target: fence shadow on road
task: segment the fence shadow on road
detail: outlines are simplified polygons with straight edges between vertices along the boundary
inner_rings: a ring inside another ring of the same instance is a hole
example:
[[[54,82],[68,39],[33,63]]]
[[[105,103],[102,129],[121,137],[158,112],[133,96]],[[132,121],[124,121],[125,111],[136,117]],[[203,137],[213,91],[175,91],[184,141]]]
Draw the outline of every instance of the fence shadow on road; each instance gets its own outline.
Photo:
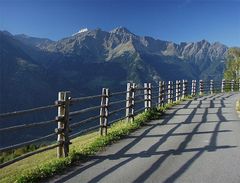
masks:
[[[199,99],[191,101],[187,101],[185,104],[171,110],[171,113],[165,116],[160,120],[151,122],[145,125],[144,129],[142,133],[138,135],[130,135],[126,138],[133,140],[117,152],[113,154],[103,155],[99,155],[93,156],[91,161],[85,165],[77,167],[69,173],[64,177],[54,182],[60,183],[66,181],[86,170],[91,171],[91,167],[100,164],[106,160],[115,160],[125,158],[124,160],[119,163],[112,166],[104,170],[99,174],[91,179],[88,183],[92,183],[100,181],[111,173],[117,171],[121,167],[140,157],[144,157],[159,156],[159,158],[146,170],[134,180],[129,181],[132,182],[143,182],[147,180],[154,172],[156,172],[166,159],[173,155],[175,156],[180,155],[187,152],[197,152],[188,160],[176,171],[171,174],[163,183],[171,183],[176,181],[183,173],[187,171],[190,166],[205,152],[213,152],[222,149],[234,148],[237,146],[229,146],[227,145],[217,146],[217,139],[219,133],[226,133],[232,130],[220,130],[221,123],[229,122],[229,119],[226,119],[222,109],[227,107],[224,102],[225,98],[228,98],[232,96],[232,94],[225,94],[223,95],[215,95],[206,97],[202,97]],[[211,135],[209,144],[205,146],[201,147],[193,148],[186,148],[192,140],[195,135],[203,133],[207,133]],[[150,137],[159,137],[159,141],[153,144],[147,149],[137,153],[126,153],[136,145],[142,140]],[[176,136],[177,135],[184,135],[185,137],[183,141],[179,145],[176,149],[170,149],[163,151],[157,151],[159,147],[163,144],[172,136]],[[178,123],[171,123],[171,121],[177,113],[178,111],[186,109],[190,106],[193,101],[199,101],[185,120]],[[208,100],[209,100],[210,106],[205,108],[201,116],[201,120],[198,122],[193,122],[194,115],[198,114],[196,109],[201,108],[202,102]],[[164,134],[158,134],[154,136],[149,135],[150,132],[162,125],[173,125],[173,127]],[[205,123],[211,123],[215,124],[214,131],[199,132],[199,128]],[[185,133],[176,133],[176,130],[180,128],[181,125],[195,125],[191,132]],[[207,116],[209,112],[209,108],[216,108],[217,112],[216,113],[218,120],[214,121],[208,121]],[[220,102],[220,107],[215,107],[214,101],[218,100],[221,101]]]

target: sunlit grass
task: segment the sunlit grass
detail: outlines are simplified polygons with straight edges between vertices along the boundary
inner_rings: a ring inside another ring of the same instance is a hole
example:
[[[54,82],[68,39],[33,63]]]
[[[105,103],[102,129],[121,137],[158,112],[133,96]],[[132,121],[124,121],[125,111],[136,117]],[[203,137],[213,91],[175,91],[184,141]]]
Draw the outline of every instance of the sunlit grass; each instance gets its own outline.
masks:
[[[72,144],[70,147],[70,152],[68,157],[64,158],[56,158],[56,149],[54,149],[34,155],[19,161],[1,169],[0,172],[0,183],[25,182],[38,182],[39,180],[43,180],[50,177],[55,174],[59,173],[68,167],[79,161],[87,161],[88,157],[95,154],[103,149],[107,145],[111,144],[139,128],[145,123],[153,119],[159,119],[162,113],[173,106],[180,103],[180,101],[169,104],[167,104],[163,107],[158,108],[154,108],[146,112],[144,112],[136,116],[134,122],[120,121],[114,124],[109,128],[107,136],[100,136],[98,131],[91,132],[85,135],[83,135],[72,140]]]
[[[1,169],[0,172],[0,182],[8,183],[16,181],[17,177],[21,176],[22,175],[29,170],[37,168],[39,166],[53,162],[59,158],[56,158],[56,149],[54,149],[34,155],[19,161]],[[83,147],[87,145],[85,144],[91,143],[98,136],[98,132],[94,132],[87,134],[72,140],[73,144],[72,146],[77,147]]]
[[[240,98],[239,100],[237,100],[236,105],[236,109],[239,113],[240,111]]]

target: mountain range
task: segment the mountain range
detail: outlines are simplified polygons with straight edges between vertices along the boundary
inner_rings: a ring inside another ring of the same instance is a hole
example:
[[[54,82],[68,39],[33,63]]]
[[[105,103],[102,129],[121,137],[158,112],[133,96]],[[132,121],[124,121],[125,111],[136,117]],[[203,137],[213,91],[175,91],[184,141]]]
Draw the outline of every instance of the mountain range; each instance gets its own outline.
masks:
[[[212,79],[219,80],[222,78],[228,50],[228,47],[220,43],[210,43],[204,40],[198,42],[184,43],[177,44],[172,42],[155,39],[147,36],[139,36],[132,33],[124,27],[120,27],[108,32],[98,29],[93,30],[83,29],[73,35],[57,41],[53,41],[49,39],[32,37],[23,34],[17,35],[13,35],[6,31],[0,31],[0,113],[26,109],[39,106],[52,104],[57,98],[58,91],[71,91],[71,97],[78,97],[96,94],[100,94],[102,87],[110,88],[111,92],[118,91],[122,91],[126,89],[126,83],[130,81],[142,84],[145,82],[151,82],[156,86],[159,80],[194,79]],[[16,133],[12,132],[1,133],[0,142],[0,147],[22,142],[51,133],[56,126],[54,124],[38,129],[25,129]],[[0,128],[10,126],[42,121],[52,119],[57,115],[55,109],[54,111],[39,113],[21,117],[0,121]],[[99,101],[93,101],[80,105],[99,105]],[[96,125],[95,121],[85,125]],[[82,129],[87,128],[82,125]]]
[[[156,84],[160,80],[193,79],[211,79],[220,80],[223,75],[228,47],[218,42],[210,43],[205,40],[190,43],[184,42],[177,44],[169,41],[165,41],[146,36],[138,36],[123,27],[119,27],[111,31],[104,31],[100,29],[90,30],[84,29],[73,35],[57,41],[53,41],[49,39],[32,37],[23,34],[13,35],[6,31],[0,31],[0,84],[1,88],[0,93],[0,113],[10,111],[22,109],[50,103],[56,99],[58,90],[70,90],[74,96],[80,96],[99,93],[102,87],[107,87],[114,91],[125,89],[126,81],[132,81],[137,83],[152,82]]]

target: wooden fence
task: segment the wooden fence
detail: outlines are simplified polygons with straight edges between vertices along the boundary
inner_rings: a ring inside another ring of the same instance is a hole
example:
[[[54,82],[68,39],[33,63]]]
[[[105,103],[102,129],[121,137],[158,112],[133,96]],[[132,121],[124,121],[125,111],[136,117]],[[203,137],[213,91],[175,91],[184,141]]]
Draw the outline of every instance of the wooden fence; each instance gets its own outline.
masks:
[[[200,95],[231,91],[240,91],[240,82],[223,80],[221,81],[205,81],[201,80],[197,82],[196,80],[189,81],[185,80],[178,80],[174,82],[170,81],[166,82],[161,80],[158,85],[153,85],[150,83],[144,83],[143,87],[134,83],[127,83],[127,87],[126,91],[115,92],[111,93],[110,89],[106,88],[102,88],[102,93],[98,95],[76,98],[71,98],[71,93],[68,91],[58,92],[58,99],[55,103],[51,105],[24,110],[0,114],[0,119],[3,120],[9,118],[16,118],[19,116],[30,113],[35,113],[41,111],[46,111],[54,109],[58,111],[56,118],[45,121],[36,122],[0,128],[0,133],[16,131],[20,129],[31,128],[40,128],[47,125],[57,123],[55,132],[49,134],[38,138],[9,146],[0,148],[0,152],[12,150],[29,145],[43,142],[54,137],[56,138],[56,143],[46,147],[30,152],[0,165],[1,168],[19,160],[35,154],[55,148],[57,148],[57,157],[64,157],[68,156],[70,143],[72,139],[80,135],[93,130],[99,129],[100,135],[107,135],[107,129],[111,124],[124,119],[128,122],[134,121],[134,116],[144,111],[146,111],[154,107],[164,106],[165,104],[180,100],[189,95],[195,97]],[[85,101],[90,101],[98,98],[100,105],[84,108],[80,110],[71,111],[72,106],[78,105]],[[71,119],[82,114],[93,111],[94,110],[99,110],[99,115],[95,115],[79,121],[77,122],[71,123]],[[99,119],[99,124],[80,131],[76,129],[87,123]],[[118,99],[125,96],[125,99]],[[113,120],[109,120],[111,116]],[[119,116],[119,113],[124,114]]]

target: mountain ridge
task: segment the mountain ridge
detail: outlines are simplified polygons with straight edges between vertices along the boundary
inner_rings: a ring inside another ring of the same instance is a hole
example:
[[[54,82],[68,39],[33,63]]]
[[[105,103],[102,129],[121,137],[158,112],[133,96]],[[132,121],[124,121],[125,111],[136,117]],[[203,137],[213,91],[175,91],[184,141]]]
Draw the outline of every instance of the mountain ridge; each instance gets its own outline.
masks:
[[[182,42],[178,44],[171,41],[167,41],[153,38],[154,37],[148,36],[138,36],[133,33],[126,28],[121,26],[109,31],[105,31],[99,28],[90,30],[86,28],[83,28],[87,30],[80,33],[82,33],[83,34],[76,33],[75,35],[69,36],[66,37],[56,41],[53,41],[47,38],[40,38],[24,35],[26,34],[20,34],[14,35],[16,38],[21,40],[21,38],[30,39],[35,39],[40,41],[41,42],[45,41],[49,41],[50,45],[52,42],[52,44],[63,41],[67,39],[68,41],[72,37],[77,38],[75,37],[81,36],[85,37],[87,33],[88,34],[92,35],[95,33],[94,37],[95,36],[96,37],[97,32],[101,32],[105,34],[111,34],[111,33],[119,35],[124,35],[124,39],[126,42],[126,38],[129,37],[134,39],[134,38],[138,37],[143,43],[145,40],[145,44],[149,44],[146,42],[150,40],[153,41],[158,42],[158,44],[168,44],[170,50],[172,45],[176,51],[177,50],[179,54],[179,50],[180,51],[178,48],[183,46],[184,45],[188,46],[186,47],[192,46],[190,45],[196,46],[196,44],[200,45],[201,43],[205,43],[213,46],[217,44],[222,47],[228,48],[227,46],[219,42],[215,42],[211,43],[204,39],[199,41],[193,42]],[[48,46],[42,46],[45,48]],[[181,59],[181,54],[180,57]]]
[[[25,59],[25,63],[33,63],[38,67],[52,79],[48,81],[44,78],[42,79],[55,89],[51,92],[65,89],[79,91],[83,94],[87,92],[96,93],[101,87],[120,88],[124,88],[123,83],[130,81],[141,83],[146,82],[153,82],[157,83],[160,79],[168,80],[183,79],[220,79],[223,73],[225,60],[227,53],[228,47],[220,43],[210,43],[205,40],[190,43],[184,42],[177,44],[173,42],[156,39],[149,36],[140,36],[136,35],[124,27],[119,27],[109,31],[105,31],[100,29],[86,30],[78,34],[55,41],[45,38],[38,38],[25,35],[14,35],[5,31],[1,31],[1,37],[11,37],[11,39],[6,39],[13,45],[18,45],[16,51],[24,52],[29,58]],[[94,70],[98,69],[97,75],[91,75],[87,68]],[[84,84],[80,78],[84,78],[89,82]],[[60,80],[64,80],[67,84],[60,84]],[[119,87],[113,86],[113,83],[119,83]],[[118,78],[119,81],[113,81],[112,78]],[[12,57],[9,53],[5,59]],[[116,72],[120,77],[113,76]],[[2,54],[4,47],[0,47]],[[100,71],[107,68],[107,71]],[[111,70],[116,70],[113,74]]]
[[[126,82],[133,82],[143,85],[144,82],[150,82],[154,85],[157,85],[159,80],[164,80],[189,79],[202,79],[206,80],[211,79],[220,80],[223,74],[226,58],[228,48],[220,43],[216,43],[212,44],[204,40],[194,43],[183,43],[177,44],[172,42],[159,40],[148,36],[139,36],[132,33],[128,30],[121,27],[108,32],[98,29],[85,31],[75,35],[67,37],[57,41],[53,41],[46,38],[39,38],[23,35],[12,35],[11,33],[0,31],[0,104],[0,113],[15,111],[50,104],[57,99],[57,93],[60,91],[71,91],[72,97],[79,97],[89,95],[100,94],[102,88],[110,88],[111,92],[126,90]],[[20,125],[27,121],[46,120],[54,116],[45,113],[44,115],[32,116],[14,121],[5,121],[5,123],[0,123],[0,127],[5,127],[9,125]],[[5,145],[9,143],[20,142],[23,140],[29,140],[33,137],[41,133],[40,131],[28,132],[28,136],[22,136],[17,139],[3,135],[3,139],[0,144]],[[43,133],[50,133],[49,129],[44,129]]]

